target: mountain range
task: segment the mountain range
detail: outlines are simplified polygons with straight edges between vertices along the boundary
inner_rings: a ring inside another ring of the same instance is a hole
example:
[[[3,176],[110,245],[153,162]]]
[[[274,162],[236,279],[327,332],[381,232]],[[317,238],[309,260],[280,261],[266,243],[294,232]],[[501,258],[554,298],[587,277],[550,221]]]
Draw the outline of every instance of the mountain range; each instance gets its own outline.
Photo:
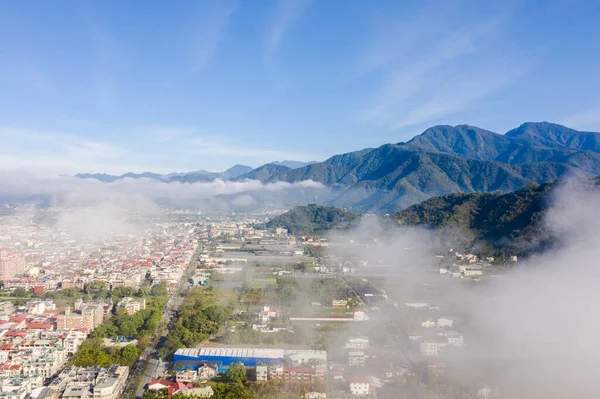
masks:
[[[95,179],[104,182],[112,182],[128,178],[138,179],[143,178],[167,182],[178,182],[185,183],[208,182],[218,179],[226,181],[235,179],[254,170],[254,168],[244,165],[237,164],[223,172],[212,172],[204,170],[177,173],[161,174],[146,172],[136,174],[131,172],[120,175],[111,175],[100,173],[93,174],[85,173],[75,175],[76,178]],[[283,161],[275,161],[266,165],[280,166],[286,169],[294,169],[306,166],[317,162],[315,161],[305,162],[287,160]]]
[[[432,127],[406,143],[386,144],[379,147],[334,156],[324,161],[293,170],[263,167],[241,176],[237,179],[256,179],[266,182],[284,181],[295,182],[311,179],[336,189],[337,195],[327,200],[326,204],[360,212],[391,213],[432,197],[454,193],[513,191],[533,182],[538,184],[573,175],[594,176],[600,174],[600,134],[578,131],[556,124],[542,122],[538,123],[526,123],[504,134],[500,134],[468,125]]]
[[[323,203],[359,212],[392,213],[432,197],[456,193],[489,192],[498,190],[505,193],[524,187],[529,183],[541,183],[572,175],[595,176],[600,174],[600,134],[575,130],[556,124],[545,122],[534,123],[530,122],[502,134],[467,125],[450,126],[444,125],[431,127],[408,142],[402,142],[336,155],[324,161],[293,168],[283,163],[270,163],[255,169],[233,174],[223,178],[237,181],[252,179],[267,183],[282,181],[293,183],[306,180],[319,182],[332,189],[330,195],[322,198]],[[206,176],[199,172],[185,175],[165,178],[162,174],[159,180],[190,182],[214,179],[214,175]],[[108,175],[79,175],[79,177],[92,177],[106,180]],[[155,178],[153,174],[145,173],[139,177]],[[134,176],[127,174],[117,178]]]

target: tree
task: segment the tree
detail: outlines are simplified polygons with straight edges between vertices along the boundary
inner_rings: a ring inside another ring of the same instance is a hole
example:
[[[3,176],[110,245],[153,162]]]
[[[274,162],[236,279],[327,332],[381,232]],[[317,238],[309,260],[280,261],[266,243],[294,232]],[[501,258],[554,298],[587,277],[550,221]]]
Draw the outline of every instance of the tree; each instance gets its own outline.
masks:
[[[99,291],[106,290],[106,283],[103,281],[92,281],[86,284],[84,292],[87,294],[93,294]]]
[[[168,397],[168,394],[167,389],[155,390],[157,389],[149,389],[144,392],[142,399],[164,399]]]
[[[139,355],[138,347],[132,344],[130,344],[125,346],[122,350],[120,355],[122,360],[121,364],[126,364],[124,365],[132,366],[135,362]]]
[[[227,373],[228,380],[234,383],[240,383],[246,381],[247,377],[246,369],[243,363],[237,362],[229,366]]]
[[[112,324],[106,323],[104,323],[99,325],[91,332],[90,336],[93,338],[109,338],[114,337],[118,335],[118,331],[117,327]]]
[[[12,293],[13,298],[14,297],[25,298],[29,297],[32,295],[30,291],[23,289],[25,288],[18,287],[20,288],[16,288]]]
[[[168,295],[168,291],[166,285],[162,283],[161,284],[157,284],[152,286],[150,293],[153,296],[164,296]]]

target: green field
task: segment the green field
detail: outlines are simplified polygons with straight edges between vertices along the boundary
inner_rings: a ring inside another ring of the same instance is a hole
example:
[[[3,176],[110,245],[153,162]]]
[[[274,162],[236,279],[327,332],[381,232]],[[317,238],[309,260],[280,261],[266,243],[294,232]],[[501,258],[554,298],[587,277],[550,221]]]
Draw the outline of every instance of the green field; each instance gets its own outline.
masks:
[[[254,289],[259,288],[263,288],[267,285],[275,285],[277,281],[276,278],[258,278],[250,281],[248,284],[249,287]]]

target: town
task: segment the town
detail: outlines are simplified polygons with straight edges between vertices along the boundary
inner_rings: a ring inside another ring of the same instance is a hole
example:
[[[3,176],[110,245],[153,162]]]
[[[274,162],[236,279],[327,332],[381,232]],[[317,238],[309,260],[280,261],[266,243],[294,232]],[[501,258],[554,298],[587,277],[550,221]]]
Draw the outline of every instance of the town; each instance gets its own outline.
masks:
[[[5,399],[90,398],[246,397],[335,398],[360,397],[395,398],[425,397],[429,393],[441,398],[491,398],[496,389],[493,381],[459,378],[454,369],[471,341],[465,313],[445,297],[448,286],[473,287],[501,273],[491,257],[482,258],[452,249],[415,260],[412,248],[395,248],[393,257],[411,259],[412,267],[397,267],[378,258],[377,240],[356,241],[339,237],[290,235],[286,228],[265,228],[272,213],[203,215],[195,211],[164,211],[138,223],[134,230],[95,237],[79,236],[52,222],[61,209],[49,209],[30,219],[5,211],[0,224],[0,361],[0,391]]]

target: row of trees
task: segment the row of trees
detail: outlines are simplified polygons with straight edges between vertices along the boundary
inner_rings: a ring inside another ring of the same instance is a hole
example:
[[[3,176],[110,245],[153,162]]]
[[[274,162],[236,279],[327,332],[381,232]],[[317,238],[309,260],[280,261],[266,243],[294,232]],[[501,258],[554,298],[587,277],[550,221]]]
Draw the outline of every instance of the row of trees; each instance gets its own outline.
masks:
[[[196,287],[186,291],[184,301],[178,311],[177,317],[173,323],[173,327],[169,332],[164,343],[158,352],[160,356],[164,358],[169,356],[181,347],[191,347],[207,339],[213,334],[219,331],[224,322],[233,314],[233,308],[232,304],[222,303],[218,293],[210,287]]]
[[[85,285],[84,289],[73,287],[45,293],[43,297],[54,300],[58,305],[72,305],[77,299],[90,300],[102,300],[111,298],[114,303],[119,302],[122,298],[134,296],[142,298],[147,297],[168,296],[168,290],[164,284],[157,284],[151,287],[145,286],[138,289],[131,287],[116,287],[109,290],[104,281],[91,281]],[[24,293],[27,297],[31,296],[31,292],[21,289],[18,294]]]

